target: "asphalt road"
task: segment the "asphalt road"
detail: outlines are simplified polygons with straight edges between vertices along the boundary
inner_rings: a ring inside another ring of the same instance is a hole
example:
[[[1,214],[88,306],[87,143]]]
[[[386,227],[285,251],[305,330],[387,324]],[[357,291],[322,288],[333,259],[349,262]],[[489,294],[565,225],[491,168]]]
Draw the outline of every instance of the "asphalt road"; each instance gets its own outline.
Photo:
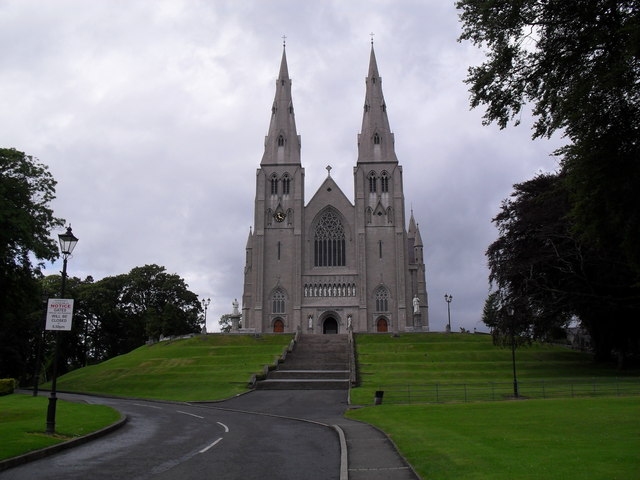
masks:
[[[81,446],[0,473],[0,480],[30,480],[41,477],[74,480],[163,479],[198,480],[203,479],[282,480],[293,479],[326,480],[339,478],[340,449],[337,433],[324,426],[277,417],[244,413],[220,408],[256,410],[255,405],[261,403],[259,397],[241,399],[226,404],[189,405],[59,394],[59,398],[70,399],[112,406],[129,417],[128,424],[114,432]],[[288,415],[285,410],[277,414]]]

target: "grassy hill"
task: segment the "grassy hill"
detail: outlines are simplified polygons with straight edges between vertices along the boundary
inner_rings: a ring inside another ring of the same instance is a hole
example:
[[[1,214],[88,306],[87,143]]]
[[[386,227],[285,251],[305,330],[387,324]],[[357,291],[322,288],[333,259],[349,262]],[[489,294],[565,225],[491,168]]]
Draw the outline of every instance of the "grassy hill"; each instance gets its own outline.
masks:
[[[356,343],[361,387],[352,390],[352,402],[356,404],[371,404],[376,390],[390,390],[409,385],[503,383],[508,391],[512,376],[511,348],[494,347],[490,335],[430,333],[426,334],[404,334],[397,336],[356,334]],[[523,386],[544,380],[558,383],[596,378],[606,382],[618,376],[633,377],[637,378],[640,372],[636,371],[621,372],[609,365],[595,364],[588,354],[550,345],[535,344],[519,347],[516,352],[517,377]]]
[[[376,390],[385,391],[383,405],[348,411],[347,417],[374,424],[385,431],[394,441],[422,478],[436,480],[524,479],[539,480],[636,478],[640,467],[640,438],[637,433],[640,426],[640,396],[616,397],[617,391],[598,398],[580,398],[580,392],[566,392],[554,399],[518,401],[480,401],[473,397],[474,387],[482,385],[486,393],[504,387],[495,400],[512,396],[512,372],[511,349],[493,346],[491,337],[486,335],[430,333],[426,334],[378,335],[356,335],[361,386],[351,390],[352,403],[359,405],[371,404]],[[537,344],[518,348],[516,352],[517,371],[523,398],[533,398],[529,386],[537,383],[547,385],[547,398],[553,395],[554,384],[573,382],[608,385],[626,385],[640,395],[640,371],[620,372],[613,367],[594,363],[589,355],[564,348]],[[443,404],[425,404],[419,395],[432,395],[436,390]],[[445,390],[454,393],[451,398],[442,399]],[[472,397],[473,403],[463,403],[466,395]],[[414,396],[408,403],[407,390]],[[404,398],[397,393],[404,389]]]
[[[276,355],[280,355],[291,339],[291,335],[208,335],[173,341],[166,341],[141,347],[127,354],[119,356],[99,364],[76,370],[59,378],[57,385],[58,390],[166,400],[195,401],[223,399],[247,390],[246,386],[251,374],[261,372],[263,365],[272,363]]]

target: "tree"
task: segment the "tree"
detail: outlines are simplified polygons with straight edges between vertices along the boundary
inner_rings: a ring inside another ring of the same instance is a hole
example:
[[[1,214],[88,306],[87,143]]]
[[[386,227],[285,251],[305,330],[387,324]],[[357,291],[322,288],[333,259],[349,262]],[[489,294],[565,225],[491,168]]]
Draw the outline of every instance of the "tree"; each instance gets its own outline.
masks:
[[[223,314],[220,318],[218,322],[220,326],[220,331],[223,333],[227,333],[231,332],[232,328],[232,320],[233,314]],[[238,327],[242,329],[242,323],[243,322],[239,321]]]
[[[558,153],[563,157],[563,167],[571,198],[570,211],[573,227],[583,240],[621,255],[636,273],[633,283],[640,281],[640,198],[637,194],[640,181],[640,47],[640,0],[459,0],[457,4],[463,29],[460,38],[487,49],[487,60],[479,66],[471,67],[466,81],[470,86],[472,107],[486,105],[485,123],[497,122],[502,129],[512,122],[518,124],[523,108],[531,104],[535,116],[534,137],[550,136],[558,130],[570,140]]]
[[[133,318],[145,325],[145,332],[149,337],[157,339],[163,336],[179,335],[200,332],[202,320],[200,316],[202,306],[196,294],[188,290],[188,286],[182,278],[175,274],[167,274],[163,266],[153,265],[146,265],[131,270],[127,275],[123,288],[121,302],[124,310],[129,318]]]
[[[15,149],[0,149],[0,302],[3,306],[0,310],[0,377],[14,377],[23,379],[32,367],[28,363],[40,325],[41,315],[33,312],[41,312],[40,293],[38,279],[42,262],[55,260],[59,256],[56,242],[50,238],[51,230],[63,226],[63,220],[54,216],[49,204],[55,197],[55,181],[45,165]]]
[[[631,281],[634,275],[628,264],[609,251],[584,242],[574,232],[570,213],[570,195],[565,176],[560,174],[540,174],[533,179],[514,186],[514,193],[502,205],[501,211],[493,220],[499,231],[499,238],[489,246],[487,253],[490,271],[490,280],[498,289],[490,295],[485,305],[484,320],[494,333],[505,334],[516,326],[517,334],[543,340],[555,337],[570,320],[577,317],[590,332],[600,359],[607,359],[615,350],[621,363],[639,350],[640,329],[635,319],[640,315],[640,290]],[[514,317],[504,316],[504,309],[508,306],[514,307]]]

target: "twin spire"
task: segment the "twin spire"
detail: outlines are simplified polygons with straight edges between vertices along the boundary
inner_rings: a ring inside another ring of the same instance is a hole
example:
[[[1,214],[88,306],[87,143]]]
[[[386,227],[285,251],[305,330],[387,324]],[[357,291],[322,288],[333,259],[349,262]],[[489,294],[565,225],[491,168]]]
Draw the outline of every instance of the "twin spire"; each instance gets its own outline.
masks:
[[[390,130],[382,88],[382,80],[379,75],[375,54],[372,41],[368,74],[366,80],[366,89],[363,118],[361,132],[358,136],[358,163],[385,162],[398,163],[394,148],[394,137]],[[300,153],[301,145],[300,138],[297,132],[291,92],[291,81],[288,70],[285,44],[283,50],[279,73],[276,83],[276,90],[268,134],[265,139],[265,149],[262,160],[260,165],[275,164],[300,164]]]
[[[260,165],[271,164],[300,164],[300,151],[301,147],[300,138],[297,132],[291,92],[291,81],[289,77],[286,56],[286,50],[283,45],[283,51],[279,74],[276,83],[276,90],[268,134],[265,139],[265,149],[262,160]]]

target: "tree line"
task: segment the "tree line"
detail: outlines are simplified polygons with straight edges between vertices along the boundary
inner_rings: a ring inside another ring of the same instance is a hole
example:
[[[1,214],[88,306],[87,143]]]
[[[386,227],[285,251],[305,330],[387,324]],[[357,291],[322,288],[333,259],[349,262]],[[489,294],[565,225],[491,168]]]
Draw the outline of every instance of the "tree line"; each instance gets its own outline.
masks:
[[[55,196],[55,182],[47,167],[34,158],[14,149],[0,149],[0,378],[15,378],[26,384],[35,374],[44,380],[51,369],[54,349],[54,333],[43,331],[47,299],[59,297],[61,289],[61,275],[44,276],[41,271],[45,261],[53,261],[60,256],[57,244],[50,234],[64,225],[63,220],[54,216],[49,204]],[[127,352],[142,345],[149,339],[200,332],[203,321],[201,303],[182,278],[157,265],[144,265],[124,274],[106,277],[96,281],[91,276],[84,279],[67,277],[65,297],[74,298],[74,312],[71,332],[61,332],[58,372],[62,374],[73,369],[102,361]]]
[[[532,107],[534,139],[559,134],[566,139],[566,145],[554,153],[559,160],[558,171],[539,175],[528,181],[518,183],[493,220],[500,236],[486,250],[493,289],[486,302],[483,317],[498,339],[505,336],[528,338],[550,338],[570,322],[578,322],[590,333],[597,357],[602,360],[616,358],[621,366],[640,357],[640,173],[640,0],[461,0],[456,3],[462,25],[461,41],[469,41],[484,50],[487,59],[480,65],[470,67],[466,82],[470,85],[471,107],[485,106],[484,123],[497,123],[501,128],[519,123],[524,109]]]

